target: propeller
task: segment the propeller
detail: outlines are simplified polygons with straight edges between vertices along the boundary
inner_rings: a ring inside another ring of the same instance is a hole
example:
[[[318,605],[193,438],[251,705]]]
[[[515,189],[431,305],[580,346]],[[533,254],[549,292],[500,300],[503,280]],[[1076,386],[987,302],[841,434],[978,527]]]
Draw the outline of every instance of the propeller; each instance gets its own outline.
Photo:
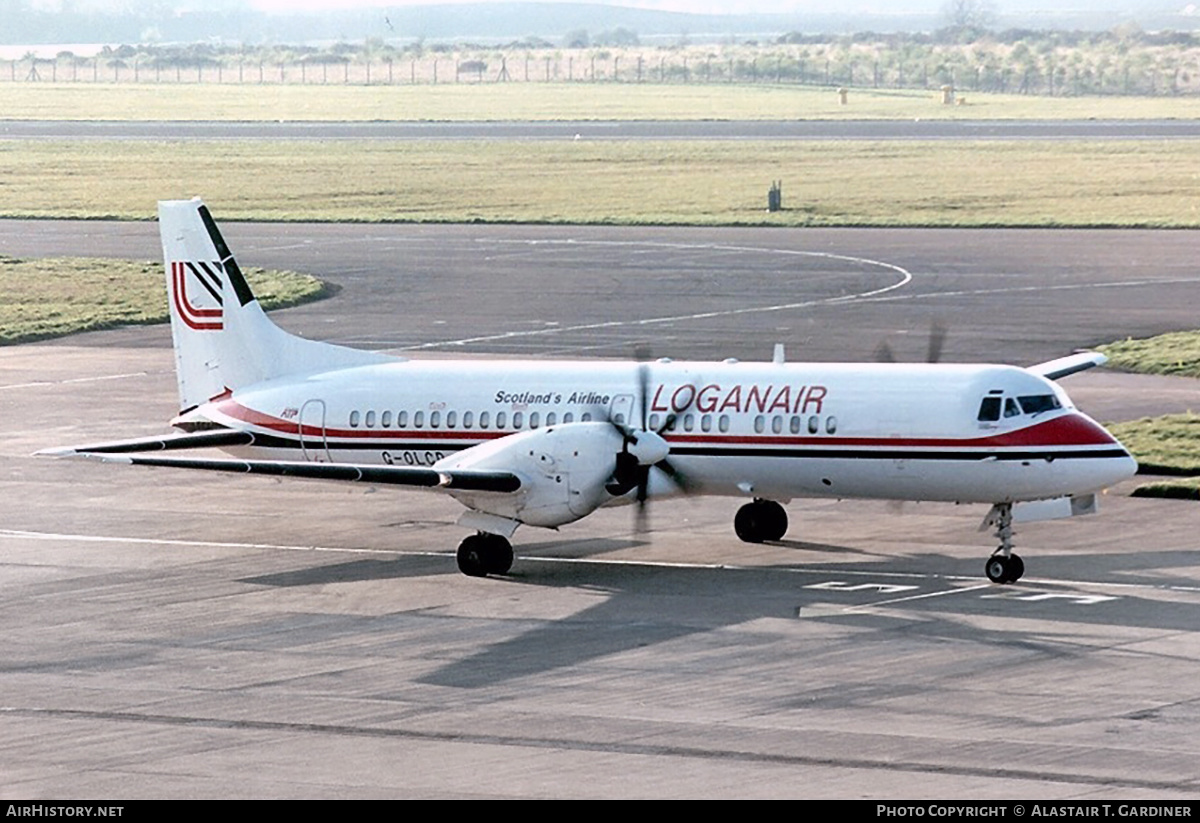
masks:
[[[925,362],[933,364],[941,361],[948,332],[948,327],[936,318],[930,324]],[[873,355],[874,362],[883,363],[896,363],[897,360],[893,351],[885,338],[876,348]],[[904,510],[904,501],[888,501],[888,507],[894,512],[898,514]]]
[[[601,416],[622,435],[622,450],[616,454],[613,473],[605,488],[612,496],[622,496],[636,489],[635,531],[643,534],[647,529],[647,516],[648,492],[651,470],[657,468],[665,474],[681,489],[686,491],[690,485],[685,475],[672,465],[668,458],[670,448],[662,436],[663,432],[673,428],[678,418],[678,413],[672,410],[657,429],[651,429],[648,422],[650,382],[649,350],[639,346],[635,351],[637,363],[637,402],[640,413],[640,426],[636,428],[613,419],[606,408]]]
[[[936,319],[931,322],[928,338],[925,362],[932,364],[940,362],[943,354],[945,342],[948,334],[948,329],[946,325]],[[873,360],[878,363],[894,363],[898,362],[894,352],[887,340],[883,339],[876,347],[873,353]]]

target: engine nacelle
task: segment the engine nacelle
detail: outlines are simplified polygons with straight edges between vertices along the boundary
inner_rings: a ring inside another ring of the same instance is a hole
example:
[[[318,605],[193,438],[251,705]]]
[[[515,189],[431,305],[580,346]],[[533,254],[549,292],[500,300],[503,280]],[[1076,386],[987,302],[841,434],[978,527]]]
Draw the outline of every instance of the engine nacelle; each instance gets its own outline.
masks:
[[[437,462],[433,469],[465,469],[511,471],[521,478],[521,489],[513,493],[449,491],[451,495],[469,508],[536,526],[554,527],[579,520],[613,498],[604,489],[614,470],[616,454],[624,447],[624,435],[611,424],[604,422],[581,422],[553,426],[511,435],[470,448]]]

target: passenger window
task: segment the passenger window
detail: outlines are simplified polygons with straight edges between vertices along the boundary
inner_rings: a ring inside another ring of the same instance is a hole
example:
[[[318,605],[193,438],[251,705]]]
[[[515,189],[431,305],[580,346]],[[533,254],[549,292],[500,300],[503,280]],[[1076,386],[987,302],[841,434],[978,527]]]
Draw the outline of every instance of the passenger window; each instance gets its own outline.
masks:
[[[496,416],[496,429],[502,429],[506,428],[506,412],[498,412]]]
[[[489,427],[490,419],[490,413],[486,411],[480,413],[479,420],[479,425],[481,429],[486,429]]]
[[[808,431],[811,434],[817,434],[819,430],[819,418],[815,415],[809,417],[807,425]]]
[[[694,427],[694,415],[688,414],[684,416],[683,423],[683,427],[685,431],[689,432],[693,431]]]
[[[801,418],[798,416],[792,416],[790,420],[790,432],[793,434],[798,434],[801,432],[802,424]]]
[[[441,415],[440,411],[433,411],[430,415],[430,428],[439,428],[441,421]]]
[[[392,412],[389,410],[387,410],[382,413],[381,418],[381,425],[385,428],[390,428],[392,421]]]
[[[514,412],[512,419],[512,424],[513,428],[518,430],[522,428],[524,420],[524,414],[521,412]]]
[[[776,414],[772,419],[772,429],[773,433],[778,434],[782,432],[783,428],[783,418]]]
[[[446,421],[447,428],[455,428],[457,424],[457,413],[454,411],[447,412]]]
[[[546,418],[546,423],[547,427],[556,425],[557,419],[557,415],[553,412],[548,412]]]
[[[829,416],[826,421],[825,429],[828,434],[834,434],[837,429],[837,419],[833,416]]]
[[[730,419],[728,415],[723,414],[719,416],[718,425],[719,431],[723,433],[728,432],[730,425]]]
[[[535,429],[539,427],[540,423],[540,414],[537,412],[530,413],[529,424],[531,429]]]
[[[360,423],[360,413],[357,409],[350,412],[349,421],[349,425],[352,427],[358,427]]]
[[[408,411],[400,411],[397,415],[397,426],[400,428],[407,428],[408,424]]]
[[[418,411],[414,413],[414,428],[422,428],[424,425],[424,411]]]
[[[652,414],[649,418],[649,427],[651,430],[658,431],[660,427],[660,418],[658,414]]]
[[[592,422],[592,414],[586,412],[581,415],[581,422]]]
[[[463,427],[467,429],[472,429],[474,420],[473,416],[473,412],[469,411],[463,413]]]
[[[765,421],[763,415],[757,415],[754,419],[754,431],[757,433],[763,433],[765,428]]]
[[[989,396],[982,400],[977,420],[981,422],[994,422],[999,420],[1001,408],[1001,397]]]
[[[365,423],[366,427],[371,428],[375,427],[376,419],[376,414],[374,410],[367,410],[365,418]]]
[[[704,414],[701,418],[701,430],[706,433],[711,431],[712,427],[712,418],[711,414]]]
[[[563,424],[569,424],[574,422],[574,417],[573,413],[568,412],[563,415]]]

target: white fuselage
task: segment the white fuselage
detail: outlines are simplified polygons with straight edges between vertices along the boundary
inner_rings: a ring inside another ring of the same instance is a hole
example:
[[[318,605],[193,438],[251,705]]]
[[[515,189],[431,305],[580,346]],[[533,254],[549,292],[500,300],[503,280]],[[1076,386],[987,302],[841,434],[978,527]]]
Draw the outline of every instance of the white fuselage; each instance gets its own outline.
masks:
[[[999,503],[1089,493],[1132,475],[1137,466],[1126,450],[1099,425],[1075,409],[1057,384],[1020,368],[1006,366],[654,362],[646,364],[645,411],[637,365],[631,363],[496,360],[400,361],[299,375],[251,385],[201,406],[176,422],[185,428],[202,420],[255,432],[258,445],[234,450],[241,457],[429,467],[473,446],[516,433],[590,420],[605,420],[660,431],[670,448],[670,462],[688,479],[688,492],[776,499],[811,496]],[[651,477],[650,495],[679,492],[678,485],[657,474]]]

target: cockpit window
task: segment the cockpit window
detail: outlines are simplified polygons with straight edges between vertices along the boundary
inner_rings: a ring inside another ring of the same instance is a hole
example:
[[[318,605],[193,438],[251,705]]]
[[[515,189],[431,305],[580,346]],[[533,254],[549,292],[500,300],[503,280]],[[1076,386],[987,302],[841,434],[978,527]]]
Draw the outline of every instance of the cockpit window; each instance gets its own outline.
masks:
[[[1012,398],[1005,398],[1004,414],[1005,418],[1019,416],[1021,413],[1016,401]]]
[[[1021,407],[1025,414],[1036,415],[1048,411],[1061,408],[1061,404],[1056,396],[1052,394],[1045,395],[1021,396],[1018,399]]]
[[[978,420],[982,422],[991,422],[998,421],[1000,417],[1001,405],[1001,397],[988,396],[982,400],[978,416]]]

